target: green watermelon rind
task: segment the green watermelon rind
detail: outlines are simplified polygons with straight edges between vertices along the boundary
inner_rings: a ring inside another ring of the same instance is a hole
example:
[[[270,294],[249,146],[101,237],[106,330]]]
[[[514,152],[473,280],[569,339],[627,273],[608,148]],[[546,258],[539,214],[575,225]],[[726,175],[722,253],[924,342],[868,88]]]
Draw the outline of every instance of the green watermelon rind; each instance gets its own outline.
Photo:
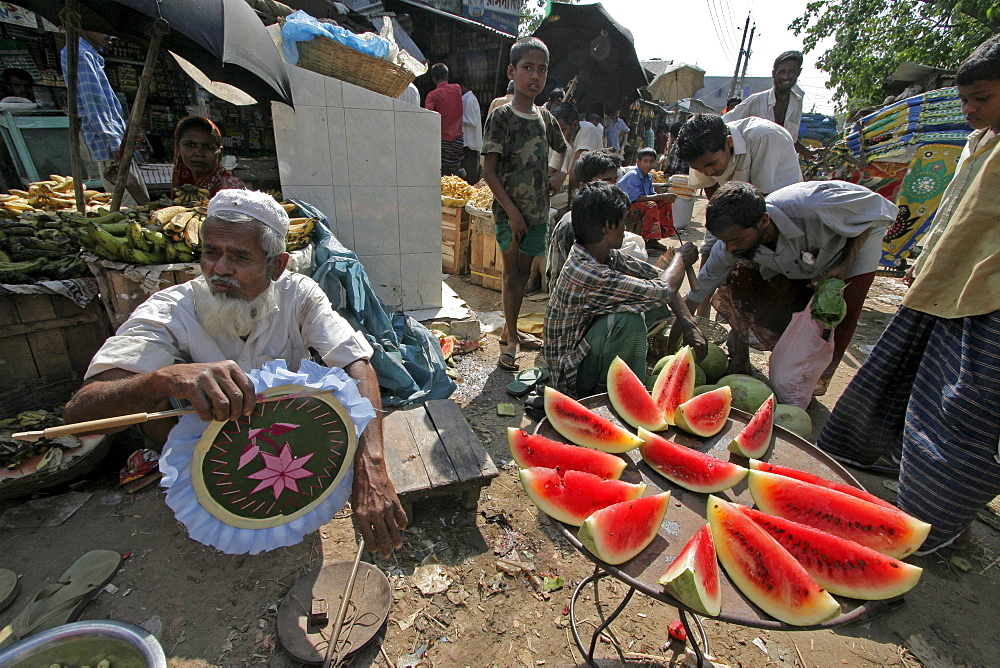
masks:
[[[539,466],[549,468],[559,468],[563,470],[575,470],[593,474],[606,479],[619,479],[627,464],[623,458],[598,450],[552,440],[537,434],[530,434],[518,428],[508,426],[508,444],[513,458],[519,468],[524,469]],[[528,448],[535,448],[539,453],[532,453]]]
[[[692,434],[705,438],[713,436],[723,429],[728,419],[731,408],[731,389],[727,386],[722,386],[716,389],[691,398],[679,406],[674,417],[674,424],[679,428]],[[705,404],[717,401],[718,397],[723,397],[724,409],[714,422],[699,424],[695,422],[696,411],[701,410]]]
[[[688,608],[702,614],[714,617],[720,615],[722,604],[721,579],[716,552],[710,526],[706,523],[689,540],[658,581],[667,593]],[[706,580],[714,580],[715,596],[708,592],[704,584]],[[704,568],[707,572],[699,572]]]
[[[748,475],[748,486],[757,508],[765,513],[810,526],[858,543],[897,559],[902,559],[916,551],[926,538],[931,526],[896,508],[885,507],[836,490],[772,473],[751,470]],[[784,502],[779,500],[778,494],[783,493],[793,496]]]
[[[573,526],[579,526],[592,514],[599,509],[615,504],[640,498],[646,490],[646,483],[631,484],[618,480],[606,480],[590,474],[577,471],[561,472],[540,466],[527,469],[521,469],[519,475],[522,486],[530,499],[540,510],[554,519]],[[556,495],[545,496],[544,489],[538,486],[557,481],[564,491]],[[571,509],[565,501],[573,501],[577,507]],[[581,501],[587,503],[587,507],[579,507]]]
[[[607,376],[607,390],[609,399],[617,414],[626,422],[634,427],[641,427],[654,431],[664,429],[667,425],[649,393],[642,382],[634,372],[620,357],[616,356],[609,368]]]
[[[608,564],[619,565],[636,557],[656,538],[660,526],[669,507],[670,491],[612,505],[594,512],[581,525],[577,538],[595,557]],[[637,528],[641,529],[639,539],[632,545],[615,548],[612,544],[617,536],[628,524],[631,519],[634,528],[640,522],[644,522],[643,526]]]
[[[708,498],[706,515],[714,537],[719,560],[731,580],[742,593],[763,611],[778,620],[793,626],[815,626],[841,615],[840,605],[830,594],[816,583],[804,568],[771,536],[728,502],[711,494]],[[805,602],[796,607],[778,598],[791,586],[802,587]],[[773,584],[756,586],[753,575],[758,579],[769,574],[774,574]],[[742,546],[742,554],[736,551]],[[733,534],[739,530],[739,537]],[[751,562],[748,566],[743,560]]]
[[[765,454],[770,446],[774,423],[773,419],[776,402],[775,395],[771,394],[754,414],[751,419],[728,446],[730,451],[750,459],[759,459]],[[763,424],[767,425],[765,430]]]
[[[777,540],[806,570],[818,584],[833,594],[864,600],[885,600],[903,595],[918,583],[923,569],[903,562],[866,547],[812,527],[777,517],[740,505],[740,510]],[[862,582],[862,576],[869,580],[880,579],[878,584]]]
[[[626,429],[598,415],[575,400],[547,385],[544,394],[544,408],[549,424],[561,435],[577,445],[594,448],[608,453],[619,454],[634,449],[641,443],[640,439]]]
[[[661,436],[640,428],[639,435],[643,442],[639,449],[644,461],[655,471],[671,482],[687,490],[699,493],[714,493],[723,491],[736,485],[746,477],[748,470],[731,462],[723,461],[703,452],[677,444]],[[700,474],[706,479],[712,472],[717,476],[703,484],[697,484],[679,477],[669,468],[679,468],[690,473],[695,463],[703,465]],[[670,454],[679,457],[679,461],[659,461],[657,457],[664,457]],[[666,442],[667,446],[659,445],[659,441]],[[717,471],[707,471],[708,468],[717,468]]]

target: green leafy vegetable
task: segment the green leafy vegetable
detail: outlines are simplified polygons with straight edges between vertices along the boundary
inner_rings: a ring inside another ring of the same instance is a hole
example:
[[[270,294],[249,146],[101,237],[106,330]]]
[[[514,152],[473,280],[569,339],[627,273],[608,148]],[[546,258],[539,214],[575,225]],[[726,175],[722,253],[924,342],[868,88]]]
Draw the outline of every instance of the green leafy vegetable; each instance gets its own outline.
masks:
[[[811,317],[827,327],[835,327],[842,321],[846,314],[846,303],[843,296],[843,292],[846,286],[845,281],[838,279],[830,278],[819,281],[812,300]]]

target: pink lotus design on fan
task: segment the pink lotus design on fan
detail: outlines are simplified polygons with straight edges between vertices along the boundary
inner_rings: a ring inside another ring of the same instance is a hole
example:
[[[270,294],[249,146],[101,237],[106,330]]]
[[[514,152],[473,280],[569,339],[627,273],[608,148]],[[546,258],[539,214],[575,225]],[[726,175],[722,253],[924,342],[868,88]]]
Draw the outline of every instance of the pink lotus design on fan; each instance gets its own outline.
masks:
[[[257,437],[270,444],[277,453],[278,447],[274,441],[264,435],[280,436],[294,429],[298,428],[299,425],[284,423],[275,423],[269,427],[249,430],[248,436],[249,442],[241,455],[237,469],[241,469],[253,460],[260,453],[260,449],[257,443]]]
[[[264,461],[265,467],[258,472],[248,475],[249,479],[260,480],[259,484],[251,491],[251,495],[266,488],[272,487],[275,500],[279,498],[285,489],[298,493],[297,481],[315,475],[303,467],[313,457],[313,453],[300,457],[294,457],[287,442],[286,443],[277,456],[261,452],[260,455]]]

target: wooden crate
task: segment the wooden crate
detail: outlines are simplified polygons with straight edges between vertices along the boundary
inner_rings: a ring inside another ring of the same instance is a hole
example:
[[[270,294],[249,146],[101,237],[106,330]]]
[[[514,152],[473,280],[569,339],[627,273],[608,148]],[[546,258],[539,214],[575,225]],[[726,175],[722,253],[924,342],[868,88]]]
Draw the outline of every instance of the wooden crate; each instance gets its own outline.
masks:
[[[442,268],[445,273],[456,275],[464,275],[469,273],[471,232],[470,227],[470,215],[462,208],[442,206]]]
[[[7,417],[24,410],[47,408],[67,400],[80,385],[92,357],[112,332],[101,303],[94,299],[83,309],[66,297],[57,294],[37,295],[0,294],[0,372],[5,380],[0,391],[0,417]]]
[[[487,219],[477,217],[473,217],[472,229],[471,252],[471,278],[472,282],[487,288],[500,291],[502,287],[502,277],[503,261],[501,252],[497,244],[493,222]]]
[[[133,311],[153,293],[160,289],[184,283],[202,273],[197,263],[183,264],[181,269],[160,272],[157,285],[145,285],[120,271],[91,263],[91,269],[96,275],[99,284],[101,297],[112,325],[115,330],[129,318]]]

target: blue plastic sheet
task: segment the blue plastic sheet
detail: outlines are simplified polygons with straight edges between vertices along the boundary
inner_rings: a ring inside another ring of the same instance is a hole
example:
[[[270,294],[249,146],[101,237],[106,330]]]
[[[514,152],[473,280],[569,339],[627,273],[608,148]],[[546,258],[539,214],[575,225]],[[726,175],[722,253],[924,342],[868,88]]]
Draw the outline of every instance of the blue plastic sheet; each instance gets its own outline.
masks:
[[[382,389],[382,401],[385,406],[407,406],[435,399],[449,398],[457,386],[447,375],[447,366],[438,339],[423,325],[402,313],[392,314],[375,294],[364,267],[355,254],[341,244],[331,230],[327,219],[319,210],[305,202],[292,199],[305,215],[318,218],[319,222],[314,231],[314,253],[315,269],[312,276],[326,293],[335,308],[357,329],[363,333],[374,348],[372,363]]]
[[[289,15],[281,29],[283,55],[287,63],[295,65],[298,61],[298,53],[297,42],[310,40],[317,36],[327,37],[360,52],[381,59],[389,53],[390,45],[387,40],[373,33],[356,34],[334,24],[322,23],[304,11],[298,10]]]

